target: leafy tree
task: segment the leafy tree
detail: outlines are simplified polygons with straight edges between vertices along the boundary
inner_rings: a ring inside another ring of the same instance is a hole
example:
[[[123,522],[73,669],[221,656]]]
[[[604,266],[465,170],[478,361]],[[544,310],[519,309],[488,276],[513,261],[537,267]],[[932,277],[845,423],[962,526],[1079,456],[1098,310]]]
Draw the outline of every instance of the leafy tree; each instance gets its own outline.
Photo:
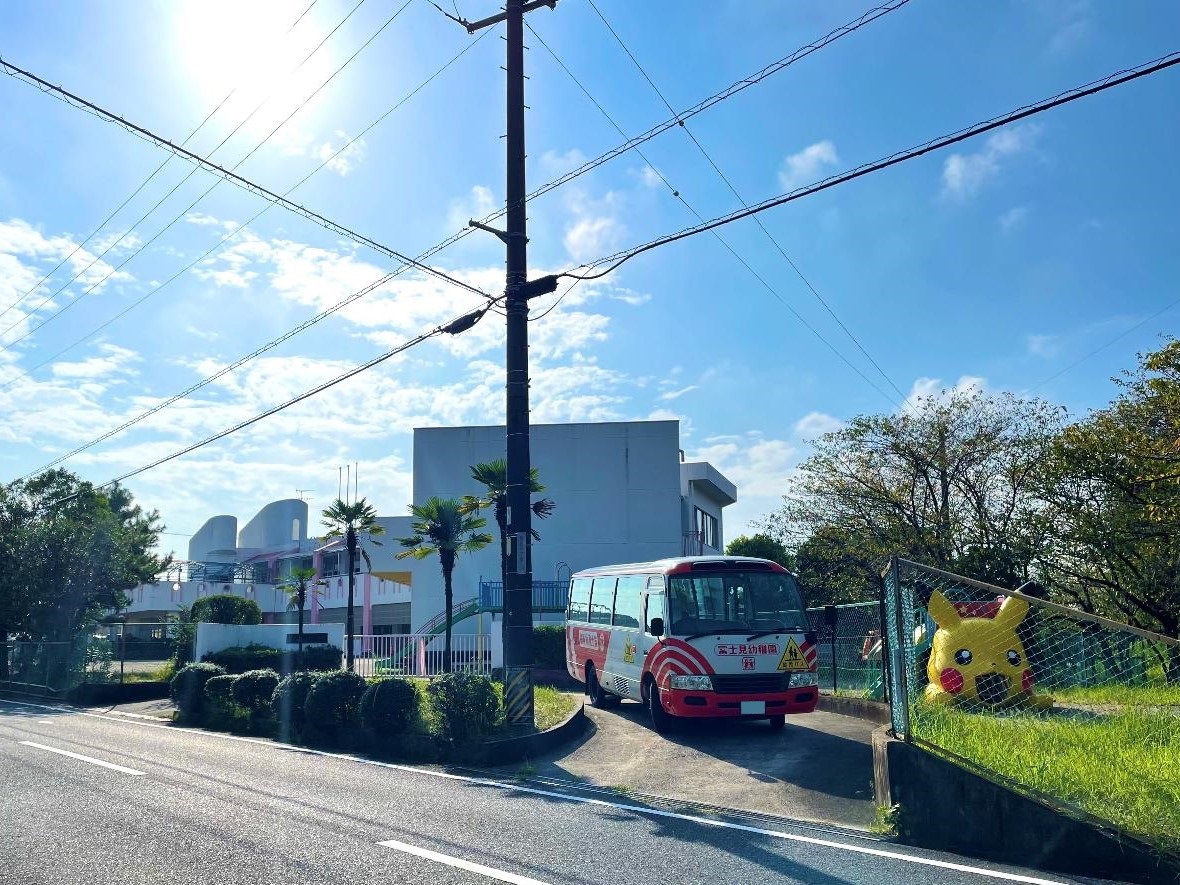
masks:
[[[771,535],[800,546],[814,537],[811,553],[821,561],[843,561],[846,574],[874,575],[884,566],[884,557],[895,552],[947,570],[969,563],[973,577],[1005,584],[1027,580],[1038,537],[1033,479],[1046,460],[1059,420],[1059,412],[1045,402],[969,389],[921,399],[906,413],[857,417],[845,427],[819,438],[812,455],[800,466],[794,488],[784,499],[784,507],[766,521],[764,528]],[[851,544],[839,555],[827,547],[839,535]]]
[[[752,536],[743,535],[733,539],[727,546],[725,551],[727,555],[753,557],[771,560],[789,568],[794,568],[794,558],[780,541],[764,533],[757,533]]]
[[[322,580],[315,580],[316,570],[312,568],[294,567],[288,580],[276,586],[289,597],[291,607],[297,608],[298,614],[298,649],[302,662],[304,622],[304,612],[308,599],[320,595],[320,588],[326,583]]]
[[[359,538],[364,535],[374,544],[381,545],[374,537],[384,534],[384,529],[376,521],[377,515],[373,506],[363,497],[351,503],[338,499],[322,513],[324,526],[329,528],[326,537],[343,537],[346,543],[348,578],[346,628],[346,670],[352,670],[354,662],[354,607],[355,565],[358,549],[370,569],[371,563],[368,554],[359,544]]]
[[[412,518],[411,529],[416,533],[412,536],[398,539],[402,547],[409,548],[396,555],[398,560],[410,557],[420,560],[438,554],[444,581],[444,603],[446,616],[444,645],[445,671],[451,671],[451,653],[453,596],[452,575],[458,554],[476,552],[494,541],[492,535],[479,531],[486,526],[486,519],[475,515],[458,500],[433,497],[421,505],[409,505]]]
[[[810,606],[874,600],[878,597],[881,587],[880,568],[892,551],[873,540],[863,538],[838,526],[828,525],[817,528],[796,550],[794,556],[796,571],[804,591],[806,602]]]
[[[245,625],[262,624],[262,613],[260,607],[256,601],[242,598],[231,594],[216,594],[196,599],[189,609],[187,616],[188,621],[192,623],[211,623]]]
[[[108,610],[125,608],[129,600],[124,591],[159,574],[171,560],[158,558],[154,552],[162,528],[157,511],[145,512],[134,503],[130,493],[118,485],[100,489],[65,470],[50,470],[27,481],[16,481],[0,488],[0,638],[12,632],[51,641],[70,641]]]
[[[1040,562],[1050,592],[1087,610],[1180,638],[1180,341],[1172,341],[1160,350],[1142,357],[1137,369],[1116,380],[1122,392],[1109,406],[1066,428],[1057,439],[1049,466],[1041,475],[1040,493],[1048,504],[1044,517],[1046,540]],[[1180,682],[1180,655],[1173,655],[1169,669],[1172,680]]]
[[[505,459],[497,459],[490,462],[479,463],[470,468],[472,479],[484,486],[484,492],[479,496],[463,496],[464,509],[473,510],[492,509],[499,531],[502,590],[507,592],[508,574],[507,467]],[[540,519],[548,518],[554,511],[557,505],[551,499],[543,498],[530,503],[533,515]],[[540,494],[546,487],[540,483],[538,469],[534,467],[530,469],[530,494]],[[532,540],[539,541],[541,536],[536,529],[531,528]],[[503,621],[504,627],[507,630],[507,622]]]

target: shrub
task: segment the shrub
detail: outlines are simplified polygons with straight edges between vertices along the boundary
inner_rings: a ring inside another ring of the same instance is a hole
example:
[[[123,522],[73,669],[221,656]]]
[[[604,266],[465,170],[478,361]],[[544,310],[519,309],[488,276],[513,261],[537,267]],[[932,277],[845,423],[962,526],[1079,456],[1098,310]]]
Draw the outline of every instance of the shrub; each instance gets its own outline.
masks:
[[[301,670],[331,671],[341,668],[342,650],[334,646],[313,646],[305,648],[301,658],[298,651],[286,651],[255,643],[245,646],[236,646],[205,654],[204,660],[221,665],[229,672],[239,674],[258,669],[271,669],[285,675]]]
[[[254,714],[269,715],[271,698],[279,682],[278,674],[272,669],[260,669],[249,671],[237,677],[232,690],[234,701]]]
[[[502,714],[502,702],[490,679],[467,672],[455,672],[443,676],[431,682],[428,689],[439,735],[445,740],[457,745],[473,743],[488,735],[497,725]]]
[[[359,702],[366,689],[365,680],[355,672],[341,670],[323,674],[316,680],[308,691],[304,705],[304,732],[310,739],[332,743],[348,742],[349,732],[355,729],[359,722]]]
[[[566,666],[566,642],[565,627],[561,625],[541,625],[533,628],[533,664],[537,667],[547,669],[559,669],[564,670]]]
[[[192,604],[189,614],[189,620],[194,623],[207,622],[227,624],[240,624],[253,625],[262,623],[262,614],[259,605],[253,600],[248,600],[229,594],[220,594],[200,598]]]
[[[210,677],[204,684],[205,707],[204,714],[204,724],[208,727],[218,729],[243,730],[248,717],[247,712],[236,705],[233,696],[235,684],[241,677],[227,674]]]
[[[300,673],[291,674],[277,683],[271,698],[271,711],[278,723],[279,737],[283,740],[297,740],[301,738],[304,724],[304,707],[307,695],[311,687],[319,677],[318,673]]]
[[[205,697],[204,688],[207,681],[212,678],[225,675],[226,671],[223,667],[210,663],[187,664],[171,680],[171,697],[179,710],[183,721],[199,724],[203,718]]]
[[[361,698],[359,708],[360,724],[377,744],[385,743],[387,738],[400,736],[414,729],[422,720],[422,698],[416,683],[404,678],[390,677],[377,680],[368,686]]]

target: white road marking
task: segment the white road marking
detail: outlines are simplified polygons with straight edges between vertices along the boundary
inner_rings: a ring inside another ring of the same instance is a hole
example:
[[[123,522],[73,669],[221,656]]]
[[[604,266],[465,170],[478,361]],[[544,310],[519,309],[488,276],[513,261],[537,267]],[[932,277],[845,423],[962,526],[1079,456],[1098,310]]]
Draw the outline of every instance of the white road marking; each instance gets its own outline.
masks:
[[[149,728],[162,728],[220,739],[272,747],[276,749],[337,759],[425,776],[458,781],[508,791],[562,799],[572,802],[627,811],[635,814],[674,819],[717,828],[729,829],[774,838],[933,867],[1031,885],[1070,885],[1066,880],[1046,879],[950,862],[909,854],[762,828],[698,816],[553,791],[527,787],[521,785],[379,761],[350,755],[287,745],[266,740],[146,722],[91,713],[65,707],[54,707],[0,698],[0,703],[12,703]],[[864,841],[884,841],[865,836]]]
[[[144,776],[144,772],[128,768],[91,757],[29,741],[19,741],[20,744],[51,752],[135,776]]]
[[[470,872],[515,885],[548,885],[542,881],[503,871],[466,860],[394,840],[389,840],[376,843],[382,846],[400,851]]]

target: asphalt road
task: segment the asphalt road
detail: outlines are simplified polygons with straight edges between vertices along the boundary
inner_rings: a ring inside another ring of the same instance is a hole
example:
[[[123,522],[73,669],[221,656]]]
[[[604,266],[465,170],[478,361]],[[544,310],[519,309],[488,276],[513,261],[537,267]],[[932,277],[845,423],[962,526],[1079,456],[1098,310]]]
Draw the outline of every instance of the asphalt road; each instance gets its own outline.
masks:
[[[627,883],[644,878],[678,885],[767,883],[978,883],[986,881],[1053,882],[1082,881],[901,847],[860,834],[785,820],[705,817],[569,785],[512,782],[371,762],[250,739],[182,729],[141,719],[0,701],[0,877],[6,883],[60,885],[102,883],[457,883],[461,885]]]

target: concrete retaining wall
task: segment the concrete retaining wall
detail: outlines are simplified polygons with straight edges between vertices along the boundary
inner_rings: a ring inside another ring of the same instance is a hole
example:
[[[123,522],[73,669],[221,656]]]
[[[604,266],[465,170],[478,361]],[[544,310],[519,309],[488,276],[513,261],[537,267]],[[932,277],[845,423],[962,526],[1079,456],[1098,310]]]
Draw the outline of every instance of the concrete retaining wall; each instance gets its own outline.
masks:
[[[890,706],[886,704],[870,700],[821,694],[817,706],[817,710],[852,716],[870,721],[880,725],[888,725],[891,720]]]
[[[1180,858],[1169,862],[1147,845],[1086,820],[1072,818],[1046,804],[1020,794],[918,746],[893,739],[885,726],[873,733],[874,777],[878,804],[900,806],[898,825],[902,839],[908,843],[1069,874],[1145,883],[1175,883],[1180,881]]]

